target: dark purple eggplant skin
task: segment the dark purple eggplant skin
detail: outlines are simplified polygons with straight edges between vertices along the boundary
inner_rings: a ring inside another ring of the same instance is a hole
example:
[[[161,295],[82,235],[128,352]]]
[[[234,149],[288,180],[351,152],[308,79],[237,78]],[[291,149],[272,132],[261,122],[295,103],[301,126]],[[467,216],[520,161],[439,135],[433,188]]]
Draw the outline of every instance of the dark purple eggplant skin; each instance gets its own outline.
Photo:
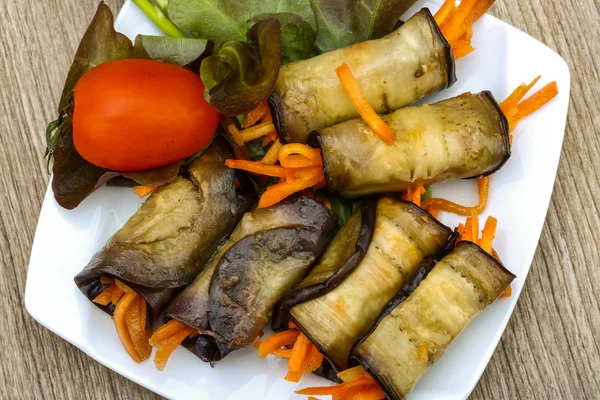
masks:
[[[212,326],[211,320],[213,307],[220,311],[219,299],[228,300],[230,295],[235,296],[235,290],[226,291],[220,299],[211,295],[213,281],[221,282],[220,278],[232,284],[232,276],[240,278],[236,283],[237,290],[248,283],[249,271],[257,270],[256,261],[248,258],[258,255],[262,257],[281,257],[285,252],[281,249],[271,254],[261,251],[278,244],[285,245],[289,253],[293,255],[293,247],[299,244],[314,252],[311,258],[316,259],[328,242],[336,223],[335,216],[319,202],[303,194],[296,194],[271,207],[254,210],[246,214],[231,235],[230,239],[216,254],[207,267],[194,282],[175,298],[165,313],[165,320],[174,319],[198,330],[201,334],[185,341],[182,345],[204,361],[212,363],[217,362],[239,346],[229,344],[222,331],[227,322],[216,321],[216,325]],[[255,331],[255,326],[262,325],[260,318],[253,318],[248,311],[241,311],[240,324],[236,331]],[[233,275],[228,277],[232,270]]]
[[[366,339],[376,330],[379,325],[390,313],[410,296],[425,279],[438,262],[451,252],[456,246],[469,246],[477,251],[498,266],[510,276],[515,277],[512,273],[505,268],[500,262],[476,244],[471,242],[459,241],[459,234],[455,232],[452,239],[449,243],[447,249],[440,255],[424,260],[417,274],[414,275],[388,304],[382,311],[376,322],[367,334],[353,345],[349,357],[349,365],[353,367],[361,364],[369,374],[375,379],[386,394],[388,399],[394,399],[396,398],[387,387],[386,381],[378,374],[376,369],[366,360],[359,355],[357,350]]]
[[[368,197],[361,200],[360,211],[361,209],[361,225],[359,235],[355,246],[355,250],[336,272],[324,281],[300,288],[294,290],[289,293],[275,306],[275,310],[272,317],[271,325],[272,329],[276,332],[287,329],[289,317],[287,312],[295,305],[315,298],[324,295],[337,287],[361,262],[369,246],[373,235],[376,213],[377,199],[372,197]]]
[[[130,244],[125,240],[114,243],[112,237],[104,248],[94,255],[89,263],[75,278],[75,283],[88,299],[92,300],[107,286],[100,283],[100,276],[104,274],[118,278],[138,292],[148,302],[150,319],[155,322],[160,313],[181,287],[193,280],[196,274],[187,278],[181,274],[175,274],[176,279],[161,281],[165,274],[168,278],[169,272],[161,272],[160,267],[165,261],[161,260],[155,264],[145,242]],[[244,213],[256,202],[256,195],[247,181],[240,177],[241,186],[235,188],[234,172],[225,167],[221,168],[218,165],[232,154],[225,141],[217,138],[200,159],[196,160],[195,169],[189,171],[190,179],[179,178],[169,185],[185,184],[187,188],[197,188],[201,185],[222,202],[228,201],[230,206],[211,207],[209,201],[213,200],[208,192],[197,193],[199,203],[207,222],[219,219],[223,224],[210,235],[203,235],[206,241],[199,243],[198,251],[194,251],[194,259],[185,261],[188,269],[201,270]],[[94,303],[104,311],[112,315],[114,309],[113,305],[103,306]],[[213,170],[216,174],[214,182],[205,185],[204,180],[211,180],[209,175]],[[143,277],[145,271],[157,271],[153,273]],[[143,218],[153,218],[152,213]],[[145,280],[137,280],[141,275]],[[178,265],[171,265],[175,270]],[[197,226],[202,226],[199,220]]]

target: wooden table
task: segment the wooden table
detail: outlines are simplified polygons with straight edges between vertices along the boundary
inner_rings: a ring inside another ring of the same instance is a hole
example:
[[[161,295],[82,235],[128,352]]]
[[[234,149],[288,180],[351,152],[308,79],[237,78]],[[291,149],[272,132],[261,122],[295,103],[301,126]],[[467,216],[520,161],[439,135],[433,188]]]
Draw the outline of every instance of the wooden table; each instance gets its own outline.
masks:
[[[600,393],[600,174],[600,0],[499,0],[491,12],[549,45],[567,60],[572,72],[572,93],[567,130],[556,184],[546,223],[529,277],[510,323],[487,369],[472,395],[472,399],[599,399]],[[37,324],[26,312],[23,301],[28,260],[38,215],[48,180],[43,155],[45,147],[44,130],[47,122],[55,118],[56,103],[76,47],[95,10],[97,0],[0,0],[0,212],[0,399],[107,399],[160,398],[99,364],[77,349]],[[123,0],[108,0],[108,5],[116,12]]]

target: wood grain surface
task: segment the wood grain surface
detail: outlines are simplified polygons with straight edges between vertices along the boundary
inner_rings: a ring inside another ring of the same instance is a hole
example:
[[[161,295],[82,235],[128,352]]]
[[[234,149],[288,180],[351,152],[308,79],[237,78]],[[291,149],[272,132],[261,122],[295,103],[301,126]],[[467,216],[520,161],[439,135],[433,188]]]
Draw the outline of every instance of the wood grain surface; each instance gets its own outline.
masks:
[[[600,0],[498,0],[491,12],[550,46],[567,60],[572,72],[572,89],[567,130],[553,198],[534,262],[518,305],[499,346],[471,399],[599,399],[600,393],[600,143]],[[95,10],[97,0],[0,0],[0,350],[0,399],[146,399],[161,398],[99,364],[34,321],[26,312],[23,301],[28,260],[38,215],[48,179],[43,156],[45,147],[44,130],[47,122],[55,118],[56,103],[76,47]],[[107,0],[108,5],[116,12],[123,0]]]

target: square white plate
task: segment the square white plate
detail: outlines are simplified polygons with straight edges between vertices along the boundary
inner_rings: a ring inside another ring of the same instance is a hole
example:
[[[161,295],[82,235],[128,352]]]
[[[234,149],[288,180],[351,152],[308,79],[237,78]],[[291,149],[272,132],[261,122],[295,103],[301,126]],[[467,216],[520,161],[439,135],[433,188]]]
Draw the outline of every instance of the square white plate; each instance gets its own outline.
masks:
[[[507,165],[492,177],[490,201],[484,216],[493,215],[500,221],[495,247],[506,265],[516,276],[512,297],[499,300],[486,309],[458,338],[441,361],[435,365],[419,383],[410,396],[410,400],[439,399],[466,399],[483,372],[503,332],[517,301],[535,252],[549,204],[561,151],[569,100],[570,76],[567,64],[557,53],[526,34],[487,14],[474,27],[474,52],[457,62],[458,81],[451,89],[427,98],[425,102],[432,102],[468,91],[490,90],[501,101],[520,83],[529,82],[540,73],[543,84],[556,79],[560,95],[541,110],[521,123],[515,132],[513,154]],[[255,349],[250,348],[234,353],[212,368],[181,347],[174,352],[165,371],[158,372],[150,360],[140,365],[133,362],[122,348],[110,317],[93,305],[75,286],[73,278],[88,262],[91,257],[140,205],[141,201],[129,189],[104,187],[85,200],[76,210],[68,211],[58,206],[49,187],[44,200],[32,249],[25,295],[25,307],[36,320],[101,363],[132,380],[166,397],[177,399],[300,399],[293,391],[301,387],[326,384],[327,380],[314,376],[305,377],[299,385],[284,381],[286,362],[275,358],[259,359]],[[132,38],[139,33],[162,34],[131,1],[127,0],[116,20],[115,28]],[[434,185],[433,194],[468,204],[476,201],[475,181],[466,180]],[[442,0],[420,2],[406,13],[406,18],[425,5],[437,11]],[[444,213],[440,219],[451,227],[463,219]]]

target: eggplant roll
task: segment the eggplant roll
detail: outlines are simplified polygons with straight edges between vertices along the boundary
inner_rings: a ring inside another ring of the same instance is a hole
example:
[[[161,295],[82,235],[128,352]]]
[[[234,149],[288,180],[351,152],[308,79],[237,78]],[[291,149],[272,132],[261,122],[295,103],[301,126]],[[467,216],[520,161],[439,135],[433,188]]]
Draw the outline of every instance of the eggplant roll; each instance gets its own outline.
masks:
[[[177,296],[166,312],[167,319],[174,319],[198,330],[201,334],[186,341],[182,344],[205,362],[218,361],[232,351],[252,343],[268,320],[277,301],[306,275],[307,271],[330,241],[336,221],[335,216],[319,202],[305,195],[296,195],[268,208],[256,209],[246,214],[223,246],[196,280]]]
[[[378,113],[387,113],[411,104],[427,95],[449,87],[455,82],[454,61],[451,49],[428,9],[422,9],[392,33],[382,38],[355,44],[351,46],[322,54],[316,57],[282,66],[273,92],[269,100],[279,134],[285,141],[305,143],[310,132],[334,125],[359,116],[339,80],[335,71],[342,63],[347,63],[350,67],[368,101]]]
[[[355,119],[312,133],[308,143],[321,149],[328,188],[346,197],[357,197],[370,194],[403,191],[416,184],[427,185],[452,179],[470,178],[488,175],[499,169],[510,157],[509,129],[506,118],[490,92],[485,91],[478,94],[466,94],[430,105],[405,107],[381,118],[398,134],[394,144],[387,145],[360,119]]]
[[[472,242],[459,242],[455,249],[434,266],[421,283],[414,287],[400,292],[395,300],[385,309],[370,333],[354,346],[351,355],[353,362],[360,362],[380,384],[390,399],[404,399],[433,363],[441,358],[450,344],[476,315],[499,297],[515,277],[496,260]],[[419,348],[427,350],[428,357],[419,356]]]
[[[349,351],[354,343],[368,332],[383,308],[403,286],[406,280],[416,272],[425,258],[436,254],[443,250],[452,236],[452,231],[427,213],[413,204],[388,198],[383,198],[378,200],[375,206],[374,224],[372,234],[363,256],[343,277],[329,286],[323,285],[320,293],[311,292],[310,287],[322,281],[319,277],[325,269],[324,265],[334,259],[334,265],[345,266],[345,262],[335,261],[335,256],[331,254],[332,250],[339,247],[336,251],[347,255],[353,253],[340,246],[339,236],[346,236],[347,232],[341,229],[326,252],[327,256],[311,272],[300,285],[296,295],[296,304],[289,311],[289,316],[312,341],[327,358],[338,372],[347,368]],[[304,287],[307,297],[306,301],[299,302]],[[352,249],[356,249],[356,242],[349,239],[348,244]],[[361,213],[370,211],[361,207]],[[348,223],[356,224],[351,218]],[[355,232],[357,228],[347,228]],[[330,271],[324,276],[331,276]]]
[[[121,279],[136,290],[147,302],[152,311],[150,315],[154,318],[172,297],[177,289],[192,282],[233,229],[244,214],[257,200],[249,185],[243,184],[236,190],[235,172],[224,165],[226,159],[231,158],[232,154],[224,141],[218,139],[213,142],[200,158],[190,164],[188,168],[189,178],[178,177],[172,182],[155,190],[130,219],[111,237],[103,248],[95,254],[89,263],[75,278],[75,283],[91,301],[108,286],[100,283],[100,276],[104,274]],[[99,306],[112,315],[114,306]]]

